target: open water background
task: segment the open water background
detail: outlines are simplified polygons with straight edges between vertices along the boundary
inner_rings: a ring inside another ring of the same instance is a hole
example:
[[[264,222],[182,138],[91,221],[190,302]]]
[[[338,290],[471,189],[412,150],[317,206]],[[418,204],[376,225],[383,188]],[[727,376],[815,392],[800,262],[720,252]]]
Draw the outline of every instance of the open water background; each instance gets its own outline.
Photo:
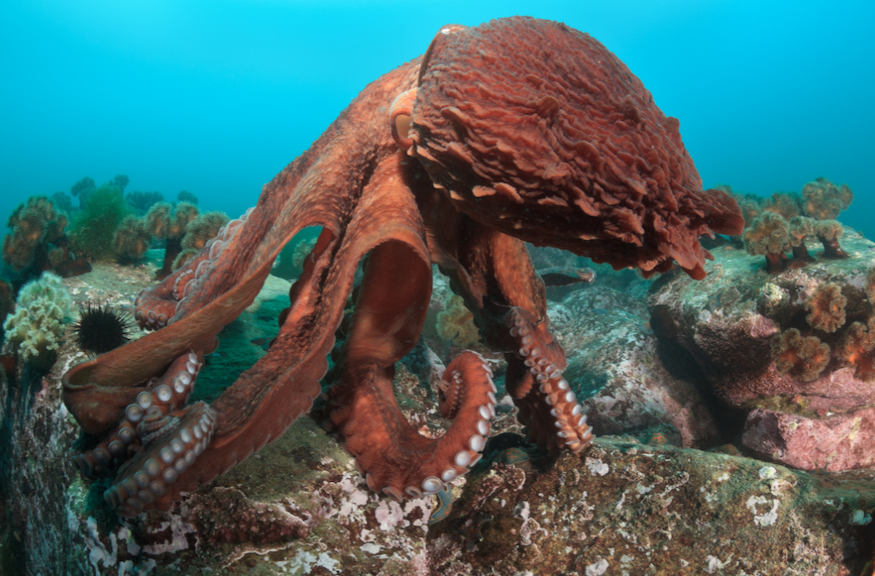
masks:
[[[0,218],[3,224],[13,208],[31,195],[66,191],[84,175],[102,183],[121,173],[131,177],[127,191],[159,191],[172,201],[183,188],[199,196],[202,209],[223,209],[233,218],[255,203],[262,185],[310,145],[367,83],[424,51],[440,26],[449,23],[476,25],[492,18],[521,14],[562,21],[595,37],[616,54],[641,78],[665,113],[680,118],[682,135],[707,187],[728,182],[735,190],[767,195],[775,191],[797,191],[819,175],[851,186],[856,195],[853,207],[839,219],[875,239],[875,191],[872,96],[875,91],[875,4],[871,0],[819,2],[708,0],[429,2],[370,2],[251,0],[76,0],[4,0],[0,5]]]

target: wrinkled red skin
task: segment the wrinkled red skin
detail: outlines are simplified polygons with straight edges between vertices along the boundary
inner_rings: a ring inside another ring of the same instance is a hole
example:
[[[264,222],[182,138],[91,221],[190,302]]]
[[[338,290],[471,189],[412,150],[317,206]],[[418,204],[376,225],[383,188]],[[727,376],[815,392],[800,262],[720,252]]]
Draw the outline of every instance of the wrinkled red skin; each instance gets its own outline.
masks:
[[[539,245],[556,246],[616,267],[639,267],[647,275],[670,268],[673,260],[696,279],[704,277],[704,259],[711,256],[697,243],[700,235],[741,233],[744,223],[736,202],[718,189],[703,191],[701,180],[680,136],[678,119],[664,116],[650,94],[624,64],[592,37],[563,25],[521,18],[494,21],[463,33],[437,36],[427,56],[412,116],[410,140],[433,182],[449,194],[455,207],[490,228]]]
[[[712,232],[740,233],[743,222],[736,203],[716,190],[705,192],[677,131],[678,121],[664,117],[636,77],[596,41],[561,24],[516,17],[475,28],[449,27],[440,31],[425,57],[401,66],[368,86],[309,149],[267,184],[249,217],[233,223],[186,265],[137,299],[137,319],[158,331],[70,370],[65,376],[64,401],[85,431],[100,438],[114,432],[127,406],[181,355],[210,353],[219,331],[253,301],[284,244],[306,226],[323,226],[322,233],[290,293],[290,305],[267,355],[239,377],[209,408],[199,408],[204,426],[215,421],[211,440],[174,482],[140,489],[132,483],[142,462],[158,463],[158,450],[146,443],[134,460],[107,466],[115,478],[113,499],[130,514],[144,508],[166,509],[179,495],[215,478],[275,438],[309,408],[317,395],[359,261],[369,254],[352,321],[328,397],[329,423],[341,436],[371,488],[400,499],[434,491],[477,462],[495,400],[488,366],[469,352],[450,364],[441,390],[455,398],[446,412],[457,417],[444,438],[425,439],[403,418],[392,393],[393,365],[418,342],[431,293],[431,263],[437,263],[474,313],[485,344],[504,353],[509,365],[506,382],[534,441],[551,449],[583,450],[592,436],[562,375],[565,353],[549,332],[543,283],[534,270],[522,240],[566,248],[618,266],[638,266],[647,273],[668,269],[674,258],[690,275],[701,278],[705,256],[696,238]],[[401,99],[412,111],[409,133],[393,136],[388,116],[394,97],[418,86],[416,98]]]

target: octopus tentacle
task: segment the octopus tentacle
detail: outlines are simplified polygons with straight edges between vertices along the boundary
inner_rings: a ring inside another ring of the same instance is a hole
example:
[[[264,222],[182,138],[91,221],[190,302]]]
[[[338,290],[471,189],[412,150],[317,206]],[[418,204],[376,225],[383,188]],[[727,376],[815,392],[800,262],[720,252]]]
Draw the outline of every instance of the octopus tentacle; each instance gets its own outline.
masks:
[[[110,477],[114,474],[118,462],[125,460],[140,447],[139,439],[134,427],[125,418],[110,435],[91,449],[85,450],[73,450],[72,458],[82,474],[89,478]]]
[[[490,420],[495,417],[495,410],[497,389],[492,379],[493,373],[487,362],[479,353],[466,351],[456,356],[444,372],[444,377],[439,384],[439,407],[442,417],[453,420],[453,426],[439,441],[452,445],[453,435],[468,442],[463,447],[471,461],[464,465],[471,469],[478,462],[490,431]],[[459,475],[467,472],[459,464],[467,458],[460,452],[454,456],[453,463]],[[447,474],[440,477],[446,482],[451,481]]]
[[[165,508],[181,492],[211,480],[278,436],[310,406],[320,391],[319,381],[328,369],[326,357],[334,343],[334,332],[341,319],[359,260],[375,245],[392,239],[410,245],[422,245],[421,219],[404,181],[402,163],[409,162],[396,148],[384,118],[393,96],[414,86],[419,63],[416,59],[371,84],[309,150],[267,184],[254,211],[229,224],[193,258],[159,284],[137,298],[137,317],[144,326],[158,331],[71,369],[64,377],[64,402],[85,431],[98,437],[116,428],[123,412],[146,389],[151,378],[166,371],[174,359],[191,350],[205,354],[216,347],[216,335],[254,300],[282,247],[300,230],[309,226],[323,226],[322,246],[309,272],[298,281],[290,293],[292,304],[268,353],[211,404],[217,432],[202,456],[151,502],[140,501],[144,508]],[[371,182],[392,181],[401,197],[380,195],[384,188]],[[156,415],[157,428],[165,434],[173,430],[173,424]],[[148,450],[140,449],[138,459]]]
[[[515,384],[508,388],[520,407],[520,420],[528,425],[530,437],[548,449],[568,449],[577,454],[591,442],[593,437],[591,428],[587,424],[582,409],[568,383],[562,376],[566,363],[565,356],[558,344],[554,343],[545,320],[538,321],[528,310],[516,307],[507,314],[507,322],[510,336],[516,339],[519,346],[515,354],[529,371],[507,380]]]
[[[356,460],[356,467],[366,478],[369,488],[400,500],[435,493],[445,488],[445,484],[466,473],[480,460],[490,428],[490,421],[495,415],[495,388],[488,365],[480,355],[468,350],[457,356],[446,369],[441,387],[445,392],[439,393],[441,413],[455,419],[444,436],[434,439],[423,437],[407,422],[397,405],[392,387],[393,367],[357,366],[357,371],[344,373],[350,382],[331,388],[329,406],[331,420],[345,438],[345,448]]]
[[[107,426],[101,412],[116,412],[131,402],[142,387],[135,389],[137,384],[165,371],[171,360],[191,349],[202,351],[212,348],[214,336],[252,302],[269,274],[273,261],[285,245],[298,231],[309,226],[324,226],[337,238],[342,237],[360,199],[363,182],[384,159],[397,151],[388,128],[381,132],[367,127],[385,125],[385,111],[396,93],[412,88],[418,69],[417,59],[389,73],[366,89],[308,151],[292,163],[265,186],[256,208],[248,216],[226,226],[233,234],[223,240],[223,250],[214,253],[208,282],[186,283],[182,300],[174,296],[174,285],[182,274],[194,273],[210,255],[206,247],[194,258],[159,284],[140,295],[138,308],[148,320],[149,309],[157,317],[173,308],[175,312],[161,330],[92,360],[78,365],[65,375],[65,402],[83,427],[105,430]],[[89,409],[89,404],[109,407],[105,410]]]
[[[139,293],[135,301],[135,317],[141,328],[149,330],[158,330],[176,319],[183,303],[199,285],[205,283],[206,279],[225,248],[233,239],[251,213],[250,209],[239,218],[231,221],[219,230],[216,236],[208,241],[204,247],[182,267],[167,277],[165,281],[150,290],[144,290]]]
[[[456,422],[444,436],[436,440],[421,436],[406,420],[397,405],[392,386],[394,363],[414,346],[423,325],[431,291],[431,271],[424,232],[421,228],[419,242],[385,242],[374,248],[367,260],[348,336],[343,346],[340,382],[330,387],[327,407],[331,422],[344,438],[347,451],[355,457],[358,469],[365,475],[369,487],[399,500],[436,492],[478,460],[489,430],[488,420],[494,415],[495,400],[491,372],[483,359],[474,353],[461,354],[447,369],[444,392],[450,398],[460,397],[459,401],[442,402],[442,412],[456,416]],[[412,196],[406,191],[412,214],[421,225]],[[396,188],[397,182],[385,181],[387,188]]]
[[[111,477],[116,468],[140,448],[143,434],[139,431],[146,410],[152,410],[152,421],[184,406],[192,392],[197,375],[203,364],[193,351],[176,359],[165,374],[160,378],[151,378],[144,391],[139,392],[134,402],[125,408],[118,423],[108,436],[91,449],[73,453],[73,459],[85,477]]]
[[[204,402],[198,402],[182,410],[177,411],[161,418],[170,428],[157,437],[152,437],[146,445],[147,449],[139,451],[137,455],[122,466],[111,485],[104,493],[104,498],[108,504],[117,508],[121,515],[130,517],[139,514],[143,509],[156,503],[205,450],[215,432],[215,414]]]
[[[450,275],[452,288],[464,297],[467,305],[473,312],[484,341],[492,348],[510,350],[505,356],[508,362],[506,381],[508,391],[520,408],[520,419],[527,425],[530,439],[547,449],[569,449],[576,453],[588,445],[592,437],[581,408],[567,382],[560,376],[566,365],[565,353],[550,333],[546,317],[546,300],[544,284],[534,269],[524,243],[517,239],[487,228],[462,214],[448,215],[445,198],[430,193],[419,196],[420,205],[428,205],[426,225],[429,229],[430,250],[439,260],[451,264],[444,271]]]
[[[64,402],[82,428],[88,433],[99,435],[115,427],[126,407],[134,402],[139,393],[147,389],[149,379],[168,370],[172,362],[190,350],[200,351],[213,349],[215,336],[224,326],[238,316],[254,299],[270,270],[269,264],[240,283],[236,289],[223,295],[196,312],[184,322],[173,323],[136,341],[74,367],[64,375]]]
[[[402,178],[404,159],[400,152],[391,159],[385,159],[376,169],[361,198],[372,210],[355,212],[341,238],[326,226],[306,262],[303,274],[290,290],[291,307],[283,315],[283,324],[267,355],[243,374],[210,405],[215,414],[216,430],[213,440],[202,455],[159,497],[144,506],[162,508],[185,491],[210,481],[278,437],[302,414],[310,409],[314,400],[321,392],[319,381],[328,370],[327,356],[335,342],[335,332],[343,317],[343,309],[353,286],[356,268],[366,252],[372,249],[377,253],[392,250],[418,254],[420,274],[430,274],[423,243],[421,222],[412,197]],[[411,332],[397,348],[399,359],[415,341]],[[408,324],[408,315],[402,314],[390,321],[404,325]],[[393,224],[387,225],[381,217],[388,212],[393,213]],[[422,320],[412,319],[409,325],[419,333]],[[424,316],[425,306],[412,317]],[[415,293],[420,285],[414,282],[410,287]]]

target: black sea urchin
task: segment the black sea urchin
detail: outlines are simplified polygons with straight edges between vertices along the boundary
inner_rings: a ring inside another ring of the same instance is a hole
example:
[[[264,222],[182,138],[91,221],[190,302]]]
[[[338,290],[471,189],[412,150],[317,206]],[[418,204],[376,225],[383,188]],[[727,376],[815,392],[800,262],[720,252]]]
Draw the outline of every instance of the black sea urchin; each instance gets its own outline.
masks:
[[[73,325],[73,332],[75,340],[80,349],[91,355],[99,355],[110,351],[130,341],[130,332],[133,326],[133,319],[128,311],[121,309],[115,309],[107,304],[102,305],[89,302],[79,307],[80,319]]]

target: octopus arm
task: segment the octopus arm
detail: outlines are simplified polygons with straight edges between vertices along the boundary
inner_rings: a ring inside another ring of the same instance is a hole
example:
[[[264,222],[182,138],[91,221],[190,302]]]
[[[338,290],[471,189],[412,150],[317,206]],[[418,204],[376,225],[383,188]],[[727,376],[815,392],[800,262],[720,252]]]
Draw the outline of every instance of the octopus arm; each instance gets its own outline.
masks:
[[[254,300],[271,269],[269,262],[237,287],[194,313],[183,322],[174,324],[96,358],[75,366],[63,376],[63,400],[85,431],[94,434],[99,434],[117,422],[126,409],[144,388],[149,378],[165,372],[172,362],[189,351],[212,348],[215,336],[224,326],[232,321]]]
[[[423,437],[408,422],[397,405],[392,386],[394,364],[416,344],[425,319],[431,292],[431,268],[424,227],[414,198],[406,184],[399,155],[397,162],[384,162],[378,169],[367,192],[374,208],[361,214],[367,224],[355,245],[372,249],[367,259],[348,337],[344,344],[339,382],[330,387],[327,409],[332,424],[344,437],[346,450],[355,457],[358,469],[365,475],[370,488],[400,500],[436,492],[478,460],[484,445],[495,400],[489,369],[478,355],[468,353],[453,361],[446,372],[451,381],[446,388],[459,391],[461,405],[450,410],[455,421],[445,436],[435,439]],[[370,215],[388,213],[393,217],[383,220]]]
[[[568,449],[576,453],[584,449],[593,438],[581,406],[562,375],[567,363],[563,349],[551,333],[546,315],[545,286],[535,270],[523,241],[487,227],[460,213],[454,222],[446,220],[446,212],[439,209],[432,213],[443,215],[440,220],[432,218],[427,220],[427,227],[440,229],[442,233],[429,234],[429,238],[439,240],[443,245],[429,248],[434,252],[440,253],[453,250],[459,266],[443,271],[450,275],[452,288],[465,299],[466,304],[473,313],[484,342],[493,350],[504,350],[508,366],[505,382],[508,392],[520,408],[520,420],[527,426],[529,439],[550,450]],[[426,196],[420,200],[439,208],[441,197]]]
[[[161,437],[143,443],[134,458],[122,463],[105,498],[127,516],[149,508],[164,509],[184,491],[208,482],[281,434],[298,417],[311,406],[327,367],[326,355],[330,351],[359,259],[377,243],[395,240],[420,244],[421,227],[413,233],[403,219],[395,230],[383,220],[393,216],[394,206],[381,206],[377,187],[368,184],[383,164],[396,167],[403,159],[385,128],[384,115],[395,94],[412,87],[419,64],[414,60],[371,84],[310,149],[266,185],[255,209],[228,224],[189,264],[137,298],[137,317],[143,325],[158,331],[70,370],[64,378],[66,404],[85,431],[99,437],[110,435],[124,422],[126,411],[142,397],[159,398],[151,388],[178,358],[193,352],[198,356],[216,349],[216,335],[254,300],[281,249],[300,229],[318,224],[324,227],[322,238],[308,264],[308,271],[292,289],[290,310],[282,318],[281,330],[269,353],[245,373],[210,406],[198,404],[165,413],[142,417],[161,430]]]

